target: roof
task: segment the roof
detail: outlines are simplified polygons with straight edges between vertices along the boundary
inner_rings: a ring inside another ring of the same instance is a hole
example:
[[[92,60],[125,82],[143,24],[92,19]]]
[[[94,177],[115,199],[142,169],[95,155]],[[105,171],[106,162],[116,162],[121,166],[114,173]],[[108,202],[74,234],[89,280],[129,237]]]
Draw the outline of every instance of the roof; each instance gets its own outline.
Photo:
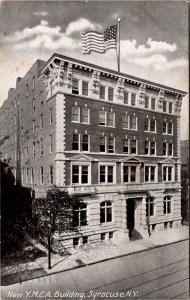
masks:
[[[51,62],[54,58],[57,58],[62,59],[66,61],[80,64],[86,67],[91,68],[112,74],[116,76],[125,77],[134,81],[149,85],[153,85],[158,88],[164,89],[171,92],[181,94],[184,96],[188,93],[187,92],[170,87],[157,83],[147,80],[137,77],[123,73],[115,71],[114,70],[103,67],[93,64],[80,60],[66,56],[62,55],[63,54],[54,53],[48,60],[41,69],[40,72],[42,73],[45,69]]]

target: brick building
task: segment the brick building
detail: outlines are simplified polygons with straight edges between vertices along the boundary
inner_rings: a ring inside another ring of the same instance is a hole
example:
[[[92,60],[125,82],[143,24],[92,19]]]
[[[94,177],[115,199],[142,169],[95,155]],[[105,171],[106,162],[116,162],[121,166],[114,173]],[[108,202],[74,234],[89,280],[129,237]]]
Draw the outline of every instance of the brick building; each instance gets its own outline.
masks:
[[[180,116],[182,97],[187,93],[148,81],[57,54],[53,54],[47,62],[37,61],[23,78],[17,78],[16,89],[9,89],[8,98],[4,103],[0,111],[1,131],[1,150],[3,157],[12,165],[18,185],[21,180],[23,186],[32,187],[35,191],[36,197],[43,195],[46,189],[53,184],[67,188],[69,193],[81,195],[85,204],[76,210],[76,225],[81,226],[81,232],[76,235],[67,235],[59,236],[60,241],[64,239],[64,245],[69,246],[94,242],[102,240],[128,238],[132,234],[134,227],[142,236],[148,233],[152,234],[159,230],[179,227],[181,223],[180,132]]]

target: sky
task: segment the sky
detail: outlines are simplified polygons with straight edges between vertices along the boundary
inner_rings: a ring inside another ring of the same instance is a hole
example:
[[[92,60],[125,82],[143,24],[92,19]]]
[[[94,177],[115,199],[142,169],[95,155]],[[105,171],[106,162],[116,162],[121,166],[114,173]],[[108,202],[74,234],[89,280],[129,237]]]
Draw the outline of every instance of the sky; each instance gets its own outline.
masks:
[[[111,49],[103,54],[92,52],[88,54],[82,54],[81,33],[90,30],[102,32],[111,25],[117,24],[117,19],[121,18],[120,42],[121,46],[121,72],[162,84],[188,92],[188,1],[176,1],[4,1],[0,1],[0,106],[7,97],[7,93],[10,87],[15,87],[16,77],[22,77],[37,59],[46,60],[54,53],[58,53],[106,67],[117,70],[117,65],[115,49]],[[181,138],[188,139],[189,119],[188,95],[184,98],[182,107]]]

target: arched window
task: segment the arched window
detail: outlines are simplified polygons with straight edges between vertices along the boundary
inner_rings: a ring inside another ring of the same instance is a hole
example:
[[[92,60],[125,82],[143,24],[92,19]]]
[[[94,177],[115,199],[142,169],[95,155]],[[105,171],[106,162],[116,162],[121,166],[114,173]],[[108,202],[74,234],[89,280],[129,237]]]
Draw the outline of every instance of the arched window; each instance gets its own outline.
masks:
[[[164,197],[164,214],[168,214],[171,213],[171,196],[168,195]]]
[[[103,223],[112,222],[112,205],[111,201],[105,201],[101,203],[100,204],[100,223]]]

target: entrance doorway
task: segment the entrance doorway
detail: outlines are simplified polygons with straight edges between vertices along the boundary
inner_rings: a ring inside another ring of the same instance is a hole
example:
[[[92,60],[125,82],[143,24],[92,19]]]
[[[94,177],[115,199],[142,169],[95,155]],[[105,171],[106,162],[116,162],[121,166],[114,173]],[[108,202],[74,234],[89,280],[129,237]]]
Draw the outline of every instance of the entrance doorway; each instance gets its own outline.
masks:
[[[129,231],[129,237],[133,236],[132,235],[132,232],[134,228],[135,224],[135,201],[132,199],[128,199],[127,202],[127,228]]]

